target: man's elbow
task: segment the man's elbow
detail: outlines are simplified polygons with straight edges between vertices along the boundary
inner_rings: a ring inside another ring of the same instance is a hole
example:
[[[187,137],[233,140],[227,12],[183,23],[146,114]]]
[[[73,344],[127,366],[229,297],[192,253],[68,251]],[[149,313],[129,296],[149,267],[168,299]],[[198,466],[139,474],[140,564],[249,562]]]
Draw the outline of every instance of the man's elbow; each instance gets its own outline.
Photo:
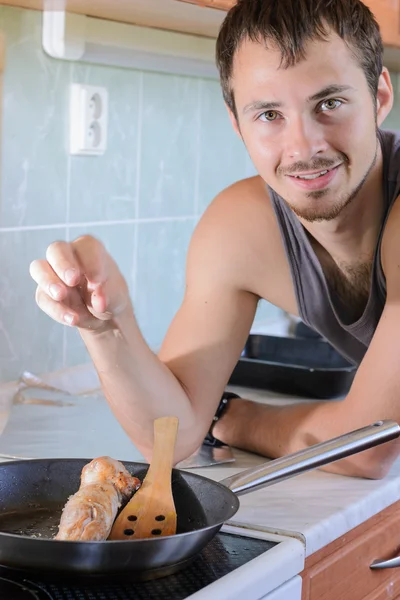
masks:
[[[330,465],[329,471],[351,477],[355,477],[374,480],[380,480],[386,477],[399,454],[399,449],[395,453],[393,447],[389,447],[384,448],[383,446],[371,449],[344,459]]]
[[[367,479],[375,480],[379,480],[384,479],[389,472],[391,467],[392,463],[388,464],[386,461],[385,463],[369,464],[360,465],[359,473],[355,472],[354,476],[356,476]]]
[[[184,460],[190,456],[199,449],[203,442],[204,438],[199,438],[189,440],[187,439],[183,439],[178,435],[177,442],[175,448],[173,464],[175,466],[180,462]],[[139,450],[148,464],[150,464],[152,457],[153,450],[153,446],[152,442],[146,445],[142,444],[136,444]]]

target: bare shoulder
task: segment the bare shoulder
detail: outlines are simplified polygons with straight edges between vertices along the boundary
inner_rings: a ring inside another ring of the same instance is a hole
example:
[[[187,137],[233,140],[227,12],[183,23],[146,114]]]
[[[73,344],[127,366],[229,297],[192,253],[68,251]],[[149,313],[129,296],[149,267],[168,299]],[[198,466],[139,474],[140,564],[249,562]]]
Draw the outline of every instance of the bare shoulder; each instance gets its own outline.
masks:
[[[226,188],[217,195],[206,210],[201,219],[198,228],[199,232],[210,234],[214,233],[219,236],[224,236],[224,242],[232,240],[232,246],[235,239],[250,245],[255,242],[265,240],[272,231],[276,229],[276,223],[267,188],[262,179],[257,176],[239,181]]]
[[[211,270],[223,281],[241,289],[249,291],[279,306],[283,305],[279,298],[293,296],[290,272],[276,219],[266,184],[258,175],[247,179],[241,180],[228,187],[216,196],[203,215],[194,233],[189,253],[189,267],[192,262],[198,264],[205,261]],[[290,298],[290,306],[282,306],[286,311],[294,306]]]
[[[208,211],[226,210],[230,207],[241,213],[244,212],[250,217],[254,215],[262,213],[266,215],[270,212],[272,215],[272,208],[268,190],[266,185],[260,176],[254,176],[236,182],[223,190],[218,194],[209,207]],[[234,218],[236,215],[232,210],[229,211]]]

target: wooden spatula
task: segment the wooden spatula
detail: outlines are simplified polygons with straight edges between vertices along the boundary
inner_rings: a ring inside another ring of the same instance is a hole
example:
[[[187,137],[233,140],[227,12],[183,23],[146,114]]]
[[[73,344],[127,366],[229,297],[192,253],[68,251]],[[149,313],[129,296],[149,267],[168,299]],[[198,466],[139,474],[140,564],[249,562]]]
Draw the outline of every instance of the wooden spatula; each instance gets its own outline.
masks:
[[[118,516],[115,521],[108,539],[113,540],[128,540],[148,538],[172,535],[176,533],[177,518],[171,485],[171,478],[174,452],[178,428],[178,417],[162,417],[154,421],[154,445],[152,459],[147,473],[142,485]]]

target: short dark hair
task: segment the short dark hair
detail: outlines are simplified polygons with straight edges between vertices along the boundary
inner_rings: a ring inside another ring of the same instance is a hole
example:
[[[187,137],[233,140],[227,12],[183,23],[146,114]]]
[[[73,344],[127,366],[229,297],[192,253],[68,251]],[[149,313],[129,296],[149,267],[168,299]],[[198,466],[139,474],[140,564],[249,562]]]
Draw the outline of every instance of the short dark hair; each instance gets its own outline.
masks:
[[[229,11],[221,27],[216,46],[216,58],[224,99],[236,116],[235,100],[231,84],[234,57],[242,41],[247,39],[265,44],[270,44],[279,49],[281,53],[281,66],[286,69],[305,58],[305,44],[310,40],[327,38],[329,31],[333,31],[349,45],[365,74],[372,96],[376,99],[379,78],[382,72],[383,62],[383,45],[378,23],[369,8],[359,0],[238,0],[237,4]]]

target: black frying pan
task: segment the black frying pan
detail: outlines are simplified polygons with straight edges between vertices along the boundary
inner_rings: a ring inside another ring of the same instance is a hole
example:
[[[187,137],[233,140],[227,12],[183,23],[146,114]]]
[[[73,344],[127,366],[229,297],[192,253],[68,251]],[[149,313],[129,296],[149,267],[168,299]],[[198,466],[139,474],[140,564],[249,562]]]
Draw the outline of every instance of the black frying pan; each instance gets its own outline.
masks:
[[[174,469],[172,479],[173,491],[178,518],[178,532],[175,536],[138,540],[95,542],[72,542],[51,540],[56,532],[62,508],[68,497],[79,488],[81,470],[90,460],[72,459],[40,459],[11,462],[0,465],[0,565],[29,572],[40,571],[47,576],[73,573],[79,576],[119,575],[129,573],[130,578],[147,579],[173,573],[189,563],[217,533],[224,522],[232,518],[239,507],[238,495],[263,487],[399,437],[400,426],[392,421],[383,421],[302,451],[243,472],[218,483],[204,477]],[[133,474],[142,479],[147,471],[147,464],[124,462],[125,466]]]

